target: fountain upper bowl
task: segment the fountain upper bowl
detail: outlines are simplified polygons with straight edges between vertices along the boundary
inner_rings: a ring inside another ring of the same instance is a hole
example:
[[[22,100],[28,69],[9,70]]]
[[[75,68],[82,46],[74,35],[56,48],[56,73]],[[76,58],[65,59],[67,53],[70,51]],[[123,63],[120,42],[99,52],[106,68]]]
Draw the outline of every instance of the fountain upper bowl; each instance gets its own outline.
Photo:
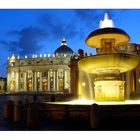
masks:
[[[97,74],[102,72],[107,73],[105,72],[109,72],[109,70],[116,71],[116,70],[120,72],[118,73],[122,73],[128,71],[129,71],[135,68],[139,62],[139,60],[138,56],[129,54],[119,53],[113,53],[111,54],[101,54],[90,56],[87,57],[80,60],[79,59],[78,65],[80,69],[88,73],[97,73]]]
[[[125,45],[130,41],[130,37],[129,36],[126,32],[121,29],[117,28],[111,28],[107,27],[109,28],[105,28],[94,30],[96,31],[91,32],[85,41],[88,46],[96,48],[101,48],[101,40],[104,39],[114,39],[115,41],[115,45],[116,47],[120,46],[124,46]]]

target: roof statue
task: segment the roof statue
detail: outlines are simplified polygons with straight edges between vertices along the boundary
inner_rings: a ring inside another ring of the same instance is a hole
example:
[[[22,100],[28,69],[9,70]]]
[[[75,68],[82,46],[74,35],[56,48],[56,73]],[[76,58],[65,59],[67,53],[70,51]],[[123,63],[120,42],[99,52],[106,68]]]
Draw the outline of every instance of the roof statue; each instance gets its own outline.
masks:
[[[111,18],[110,20],[109,17],[107,13],[105,13],[104,18],[104,19],[100,21],[99,26],[99,28],[109,28],[107,27],[113,28],[114,26],[114,24]]]
[[[16,58],[16,57],[13,53],[10,59],[13,60],[17,59]]]

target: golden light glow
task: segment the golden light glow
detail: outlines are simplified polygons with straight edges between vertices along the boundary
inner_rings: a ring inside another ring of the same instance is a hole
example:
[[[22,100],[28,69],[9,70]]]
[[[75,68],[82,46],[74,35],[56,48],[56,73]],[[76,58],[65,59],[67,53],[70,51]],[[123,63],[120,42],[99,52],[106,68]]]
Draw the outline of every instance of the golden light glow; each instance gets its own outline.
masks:
[[[95,100],[98,101],[120,101],[124,100],[124,81],[118,80],[110,80],[106,81],[96,81],[94,82],[95,86],[94,88],[95,90]]]
[[[81,85],[80,84],[82,83],[78,82],[78,97],[81,97]]]
[[[85,81],[84,83],[83,81],[82,86],[85,87],[86,85]]]
[[[106,38],[110,39],[113,38],[115,39],[115,46],[118,47],[116,46],[126,45],[127,41],[128,43],[129,41],[130,40],[128,36],[124,34],[121,34],[117,33],[119,34],[115,33],[109,33],[107,34],[102,34],[94,36],[91,37],[86,40],[87,45],[91,47],[101,48],[100,42],[101,44],[101,39]]]
[[[91,105],[97,103],[95,104],[102,105],[133,105],[140,104],[140,100],[132,100],[118,101],[115,102],[115,101],[110,102],[112,101],[106,102],[101,102],[93,100],[71,100],[73,101],[63,102],[45,102],[48,104],[60,104],[64,105],[62,104],[67,105]]]

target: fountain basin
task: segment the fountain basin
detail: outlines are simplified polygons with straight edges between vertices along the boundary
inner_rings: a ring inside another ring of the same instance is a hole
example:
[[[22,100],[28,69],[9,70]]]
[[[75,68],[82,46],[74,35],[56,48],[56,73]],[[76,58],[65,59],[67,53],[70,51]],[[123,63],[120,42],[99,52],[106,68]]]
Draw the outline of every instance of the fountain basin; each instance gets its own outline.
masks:
[[[87,45],[91,46],[89,47],[101,48],[101,40],[104,39],[114,39],[115,41],[115,45],[116,47],[125,45],[129,42],[130,38],[126,32],[118,28],[101,28],[103,29],[99,29],[94,31],[90,33],[86,40]]]
[[[113,53],[111,54],[100,54],[92,56],[89,56],[85,58],[80,60],[78,63],[79,68],[84,71],[88,73],[93,73],[97,74],[102,73],[106,73],[118,71],[117,72],[119,71],[119,73],[123,73],[124,72],[129,71],[135,68],[139,62],[139,60],[137,56],[135,55],[126,54],[120,53]]]
[[[86,101],[77,100],[73,100],[75,101],[63,102],[56,102],[50,103],[46,102],[42,103],[42,106],[40,111],[44,112],[42,113],[45,119],[48,120],[59,121],[67,123],[69,122],[70,124],[74,122],[75,125],[78,125],[78,123],[82,124],[84,127],[84,124],[88,124],[85,126],[89,126],[90,128],[88,129],[102,129],[102,128],[104,125],[103,121],[104,122],[106,122],[105,128],[103,129],[107,130],[107,126],[111,125],[112,123],[113,127],[110,127],[112,131],[113,128],[115,129],[119,124],[120,128],[119,126],[119,130],[123,129],[121,128],[124,124],[124,120],[125,122],[127,118],[127,124],[131,122],[136,124],[139,126],[138,122],[140,122],[140,100],[136,100],[132,101],[132,100],[120,102],[100,102],[92,101],[84,100]],[[132,129],[131,127],[127,128],[133,130]],[[119,121],[116,120],[120,119],[119,120]],[[127,127],[127,126],[125,127],[126,129]],[[75,128],[74,126],[73,130]],[[136,120],[135,122],[133,121]]]

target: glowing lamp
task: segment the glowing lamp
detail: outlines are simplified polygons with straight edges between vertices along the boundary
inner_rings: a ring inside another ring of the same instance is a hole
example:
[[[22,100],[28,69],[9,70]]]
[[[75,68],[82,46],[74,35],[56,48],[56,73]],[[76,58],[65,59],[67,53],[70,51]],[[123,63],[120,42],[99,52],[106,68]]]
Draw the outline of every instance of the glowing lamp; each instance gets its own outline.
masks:
[[[85,87],[86,85],[85,81],[84,83],[83,81],[82,86]]]

